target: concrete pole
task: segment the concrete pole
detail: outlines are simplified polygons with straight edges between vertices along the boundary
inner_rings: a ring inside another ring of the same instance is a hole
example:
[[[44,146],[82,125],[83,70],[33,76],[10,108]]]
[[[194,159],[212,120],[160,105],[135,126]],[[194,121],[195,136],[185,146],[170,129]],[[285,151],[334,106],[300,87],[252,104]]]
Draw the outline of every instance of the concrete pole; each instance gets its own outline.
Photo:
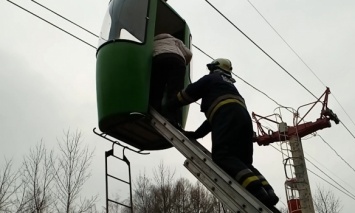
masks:
[[[312,197],[310,185],[308,177],[306,164],[303,151],[301,140],[298,136],[291,136],[290,140],[289,140],[291,151],[294,167],[295,175],[297,182],[297,188],[299,192],[300,203],[301,205],[302,213],[315,213]]]

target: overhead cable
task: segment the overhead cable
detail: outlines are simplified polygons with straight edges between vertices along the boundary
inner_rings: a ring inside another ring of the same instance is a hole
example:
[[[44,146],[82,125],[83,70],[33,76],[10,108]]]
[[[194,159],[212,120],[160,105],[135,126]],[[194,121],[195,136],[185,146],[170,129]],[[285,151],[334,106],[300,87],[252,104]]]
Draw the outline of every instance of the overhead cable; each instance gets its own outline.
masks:
[[[6,0],[21,9],[40,19],[45,22],[51,25],[64,32],[82,42],[94,48],[94,49],[98,49],[96,47],[83,40],[78,37],[59,27],[45,19],[34,13],[9,0]],[[278,105],[282,107],[284,107],[283,106],[279,104],[274,100],[271,98],[266,94],[262,92],[261,91],[250,84],[249,83],[238,76],[234,75],[237,77],[247,84],[263,94]],[[193,46],[210,58],[213,59],[213,58],[196,46],[194,44]],[[61,17],[73,24],[83,29],[82,27],[69,20],[64,17]],[[339,190],[341,191],[340,189],[336,187],[332,184],[320,177],[322,179]],[[308,169],[306,170],[308,170],[314,174],[319,177],[318,175]],[[52,12],[56,14],[54,11]],[[94,34],[94,36],[98,36],[96,35]],[[350,198],[354,199],[353,197]],[[350,196],[347,194],[346,194],[346,195]],[[344,193],[343,190],[342,192]],[[36,1],[35,3],[37,3]],[[58,13],[57,15],[59,15]]]
[[[306,160],[314,166],[331,180],[336,184],[339,186],[339,187],[338,187],[321,177],[319,175],[307,168],[308,172],[309,171],[318,177],[332,186],[342,192],[342,193],[355,200],[355,196],[341,185],[336,181],[328,175],[321,169],[318,167],[312,162],[306,158],[304,159]],[[270,97],[265,93],[261,91],[241,78],[237,76],[233,73],[233,75],[239,78],[244,82],[256,90],[263,94],[278,105],[282,107],[283,107],[282,105],[278,104],[275,100]],[[201,52],[213,60],[214,59],[200,48],[194,45],[192,45],[196,48]],[[272,145],[271,145],[273,148],[285,155],[283,152]],[[334,148],[333,148],[327,143],[330,148],[337,153]],[[342,159],[344,160],[339,154],[338,156]],[[339,189],[340,186],[343,190]],[[345,193],[344,191],[345,189]]]
[[[214,60],[214,58],[209,55],[201,49],[195,45],[193,43],[192,46],[199,50],[199,51],[208,57],[212,60]]]
[[[341,192],[345,195],[354,200],[355,200],[355,196],[347,190],[337,182],[333,179],[331,178],[327,175],[321,169],[316,166],[315,167],[319,170],[334,182],[338,185],[341,187],[340,188],[338,187],[331,183],[325,179],[308,168],[307,167],[307,171],[311,172],[313,174],[327,183],[335,188]],[[282,153],[282,151],[275,147],[276,146],[271,145],[272,147],[283,155],[287,156],[286,154]],[[307,161],[313,165],[314,165],[311,161],[306,158],[305,158]],[[339,189],[342,188],[346,191],[344,191],[341,189]]]
[[[292,78],[307,91],[314,97],[317,99],[317,97],[300,82],[290,73],[274,59],[265,51],[249,37],[239,28],[231,21],[221,12],[213,5],[207,0],[204,0],[215,10],[224,18],[233,26],[240,32],[251,42],[260,50],[267,56],[276,64],[285,72]]]
[[[333,184],[321,177],[319,175],[308,169],[307,170],[319,178],[326,182],[333,187],[337,189],[345,195],[354,200],[355,200],[355,198],[352,196],[346,193],[337,187]]]
[[[83,27],[67,18],[52,10],[42,4],[41,4],[34,0],[30,0],[33,2],[37,4],[45,9],[62,18],[72,24],[84,30],[89,33],[98,38],[99,36]],[[233,75],[241,80],[251,87],[258,91],[278,105],[282,107],[284,107],[266,94],[249,83],[240,77],[236,75],[233,72]],[[34,16],[36,16],[44,21],[45,21],[63,31],[76,38],[94,48],[97,49],[96,47],[77,37],[64,30],[44,19],[36,15]],[[212,57],[195,45],[193,43],[192,46],[193,46],[210,58],[213,59]],[[348,131],[354,138],[355,140],[355,137],[346,126],[342,123],[344,126]],[[33,13],[21,7],[19,8],[23,9],[32,14]],[[261,50],[273,60],[269,55],[260,48]],[[9,0],[7,0],[17,6],[19,6]],[[250,38],[247,36],[241,31],[248,39]],[[255,45],[260,47],[256,44],[251,40]],[[223,16],[230,22],[224,15]],[[288,43],[285,40],[286,44]],[[278,64],[276,61],[274,62]],[[296,78],[295,80],[298,82]],[[297,53],[294,54],[298,55]],[[285,71],[288,73],[286,70]]]
[[[349,184],[349,183],[345,181],[332,171],[333,170],[328,168],[316,159],[306,152],[304,153],[307,154],[307,157],[310,158],[317,163],[317,164],[321,166],[327,170],[327,171],[325,172],[330,173],[334,176],[339,179],[345,184],[348,185],[345,187],[349,187],[353,189],[354,191],[355,189],[355,188]]]
[[[329,146],[329,148],[331,148],[339,158],[341,158],[342,161],[348,165],[351,169],[352,170],[355,172],[355,170],[344,158],[339,155],[341,154],[338,154],[338,153],[334,148],[330,146],[330,144],[325,141],[322,136],[318,135],[323,141],[325,144]]]
[[[335,183],[350,195],[351,195],[351,198],[355,200],[355,195],[350,192],[346,189],[340,184],[332,178],[321,169],[309,160],[306,158],[305,158],[306,160],[321,172]]]
[[[82,42],[95,49],[97,49],[96,47],[87,42],[71,33],[56,25],[47,20],[32,12],[19,5],[15,3],[10,0],[6,0],[11,3],[17,7],[27,12],[43,21],[64,32],[76,39]]]
[[[286,109],[286,107],[280,104],[264,92],[254,86],[239,76],[235,75],[237,74],[232,73],[232,75],[236,77],[257,91],[262,94],[275,103],[279,106],[281,107],[285,107]],[[197,46],[193,44],[192,46],[199,50],[200,52],[204,54],[212,60],[214,60],[214,58],[212,57],[200,48]]]
[[[67,18],[52,10],[40,3],[34,0],[31,0],[31,1],[47,10],[56,15],[67,21],[72,24],[78,27],[92,35],[98,38],[99,38],[99,36],[83,27],[79,25]]]
[[[261,13],[249,0],[247,0],[249,3],[264,20],[270,27],[280,38],[290,49],[298,58],[308,69],[323,85],[323,86],[327,87],[325,84],[316,74],[311,68],[301,57],[288,43],[278,32],[271,24]],[[338,100],[332,92],[331,94],[339,105],[350,120],[353,124],[355,127],[355,123],[353,120],[349,115],[342,105]],[[342,123],[342,124],[352,136],[355,140],[355,137],[353,133]]]

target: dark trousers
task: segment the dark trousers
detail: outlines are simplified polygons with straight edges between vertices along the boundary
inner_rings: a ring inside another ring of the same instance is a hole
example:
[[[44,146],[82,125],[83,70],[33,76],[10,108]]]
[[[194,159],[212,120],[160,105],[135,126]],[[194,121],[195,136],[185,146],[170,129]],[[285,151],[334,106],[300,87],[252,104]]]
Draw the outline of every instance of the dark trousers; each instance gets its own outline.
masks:
[[[211,124],[212,132],[212,158],[216,164],[220,166],[224,170],[234,178],[239,171],[252,167],[253,159],[253,141],[252,143],[253,131],[252,120],[247,110],[238,104],[227,104],[219,109],[214,116]]]
[[[213,161],[232,177],[235,179],[244,187],[267,206],[275,206],[279,199],[274,193],[272,188],[263,175],[252,165],[253,161],[253,144],[252,140],[253,136],[253,129],[251,117],[245,108],[238,104],[226,104],[219,109],[213,117],[211,128],[212,128],[212,157]]]
[[[169,100],[177,95],[178,92],[184,89],[184,84],[186,68],[185,63],[182,57],[178,55],[170,53],[165,53],[153,57],[152,66],[150,94],[150,105],[154,108],[160,113],[164,115],[169,117],[173,117],[175,121],[180,121],[182,116],[181,109],[179,109],[180,112],[174,112],[175,115],[167,115],[163,112],[162,107],[162,103],[165,92],[166,94],[166,99]]]

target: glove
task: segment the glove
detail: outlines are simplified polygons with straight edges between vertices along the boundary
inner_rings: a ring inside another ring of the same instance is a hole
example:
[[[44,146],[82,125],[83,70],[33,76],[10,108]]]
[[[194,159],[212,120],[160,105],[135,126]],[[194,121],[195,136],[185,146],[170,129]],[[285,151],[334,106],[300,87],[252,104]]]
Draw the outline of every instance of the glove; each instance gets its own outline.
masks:
[[[193,131],[184,131],[184,134],[187,138],[195,140],[197,139],[196,136],[195,132]]]

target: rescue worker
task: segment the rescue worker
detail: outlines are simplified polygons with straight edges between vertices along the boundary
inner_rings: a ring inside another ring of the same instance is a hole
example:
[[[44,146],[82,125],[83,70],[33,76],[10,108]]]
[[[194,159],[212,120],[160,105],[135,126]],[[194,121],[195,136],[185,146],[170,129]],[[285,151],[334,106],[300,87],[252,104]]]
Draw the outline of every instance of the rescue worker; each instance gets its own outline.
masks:
[[[176,97],[167,103],[169,109],[173,110],[178,107],[189,104],[198,100],[201,98],[201,110],[207,118],[195,132],[184,132],[187,137],[195,139],[201,138],[211,132],[212,136],[212,148],[211,152],[213,161],[227,173],[234,178],[245,188],[268,207],[273,208],[279,200],[271,186],[257,169],[253,167],[253,130],[252,121],[243,98],[234,85],[235,81],[232,77],[232,65],[229,59],[219,58],[206,65],[210,73],[204,76],[196,82],[189,85],[183,90],[178,93]]]
[[[175,96],[178,92],[184,88],[184,83],[185,77],[186,67],[189,63],[191,61],[192,55],[191,51],[186,47],[182,41],[166,33],[155,35],[154,41],[154,45],[152,65],[151,81],[150,102],[151,106],[156,110],[171,120],[178,120],[179,124],[182,116],[181,113],[182,113],[181,109],[175,110],[177,111],[167,113],[163,112],[162,107],[162,102],[165,90],[167,100],[168,100]]]

